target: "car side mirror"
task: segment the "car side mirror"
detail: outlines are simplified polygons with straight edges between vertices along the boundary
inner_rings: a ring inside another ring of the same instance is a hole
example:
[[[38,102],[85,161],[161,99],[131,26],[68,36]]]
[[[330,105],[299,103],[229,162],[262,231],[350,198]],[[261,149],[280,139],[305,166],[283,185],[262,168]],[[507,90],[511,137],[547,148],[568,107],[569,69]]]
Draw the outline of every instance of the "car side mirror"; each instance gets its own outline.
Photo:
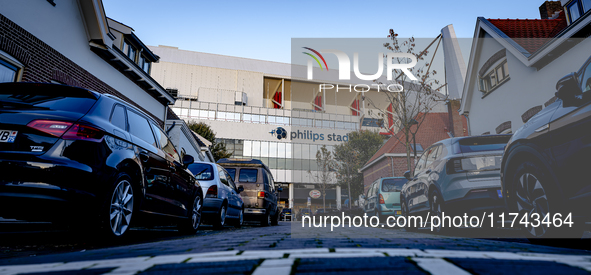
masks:
[[[238,193],[240,193],[244,191],[244,187],[243,186],[239,186],[237,189]]]
[[[573,72],[565,76],[558,81],[556,85],[557,92],[555,93],[556,97],[562,100],[564,107],[577,106],[577,96],[582,94],[578,81],[577,74]]]
[[[282,192],[283,191],[282,187],[278,187],[277,190],[278,192]]]
[[[411,179],[411,172],[412,171],[408,170],[404,173],[404,177],[408,180],[410,181]]]
[[[183,160],[183,165],[185,168],[189,165],[193,163],[194,163],[194,157],[190,155],[184,155],[183,159],[182,162]]]

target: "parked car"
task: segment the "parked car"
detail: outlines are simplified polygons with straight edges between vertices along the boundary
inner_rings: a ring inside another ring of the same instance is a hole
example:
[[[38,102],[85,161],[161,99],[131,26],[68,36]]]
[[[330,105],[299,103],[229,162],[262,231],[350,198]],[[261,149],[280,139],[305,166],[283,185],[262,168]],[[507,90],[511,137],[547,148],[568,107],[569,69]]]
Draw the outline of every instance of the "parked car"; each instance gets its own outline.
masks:
[[[418,160],[413,175],[409,170],[404,174],[408,181],[402,188],[401,195],[401,209],[404,216],[424,214],[430,212],[431,216],[441,216],[442,211],[449,215],[477,214],[485,211],[499,213],[505,210],[501,194],[500,168],[503,151],[511,135],[484,135],[486,136],[462,137],[457,137],[439,141],[428,148]],[[440,225],[435,231],[440,232],[442,228]],[[414,229],[412,226],[407,228]]]
[[[231,177],[225,169],[217,164],[205,162],[195,162],[187,167],[195,176],[200,183],[202,190],[205,195],[203,207],[203,214],[204,222],[211,224],[218,228],[222,228],[226,225],[228,220],[231,220],[231,224],[237,227],[241,227],[244,219],[244,204],[240,194],[245,189],[241,186],[237,188]]]
[[[589,208],[591,204],[591,184],[587,171],[590,167],[589,155],[591,151],[591,58],[589,58],[579,70],[560,79],[556,85],[556,101],[543,109],[515,132],[506,149],[503,157],[502,168],[503,192],[509,212],[528,214],[530,219],[537,213],[542,221],[549,213],[549,220],[554,223],[555,214],[561,214],[561,220],[569,222],[567,218],[570,213],[572,226],[563,225],[559,227],[542,223],[537,227],[524,228],[530,238],[549,237],[565,237],[580,238],[584,230],[583,225],[589,218]]]
[[[400,195],[401,188],[408,180],[403,177],[387,177],[385,178],[380,178],[372,183],[364,196],[364,204],[363,206],[364,212],[371,216],[377,216],[384,219],[390,216],[401,216]]]
[[[278,192],[282,191],[281,187],[275,189],[273,177],[268,167],[261,161],[257,159],[229,159],[226,158],[218,160],[218,164],[225,168],[233,179],[245,189],[242,196],[245,205],[244,214],[245,219],[260,221],[263,226],[274,225],[278,224],[280,213],[278,206]]]
[[[328,216],[339,216],[341,215],[341,211],[339,209],[335,208],[319,208],[314,212],[313,216],[317,216],[321,217]]]
[[[298,220],[302,220],[304,216],[312,216],[312,213],[310,209],[308,208],[304,208],[300,209],[297,216]]]
[[[182,160],[165,133],[152,118],[133,106],[113,96],[94,92],[85,89],[53,84],[25,83],[0,83],[0,162],[0,217],[30,220],[67,222],[75,225],[88,222],[111,237],[121,237],[127,234],[129,228],[141,220],[148,223],[155,221],[154,217],[169,217],[184,232],[195,233],[201,222],[203,195],[198,182],[186,167],[194,161],[192,156],[186,154]]]
[[[284,208],[281,212],[280,216],[280,220],[284,221],[289,219],[290,221],[294,220],[293,216],[292,215],[292,209],[290,208]]]

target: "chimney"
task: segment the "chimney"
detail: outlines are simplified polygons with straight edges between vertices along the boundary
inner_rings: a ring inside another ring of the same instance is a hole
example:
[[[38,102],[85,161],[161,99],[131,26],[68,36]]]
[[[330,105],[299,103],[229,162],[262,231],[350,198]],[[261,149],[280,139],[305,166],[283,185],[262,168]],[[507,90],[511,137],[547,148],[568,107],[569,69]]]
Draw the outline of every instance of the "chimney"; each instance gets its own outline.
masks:
[[[466,118],[460,115],[458,111],[461,106],[461,100],[457,99],[448,100],[447,104],[448,110],[449,128],[446,129],[451,135],[455,137],[466,136],[468,135],[466,131],[467,123]]]
[[[555,13],[563,10],[562,6],[560,1],[545,1],[539,8],[541,19],[554,19],[554,17]]]

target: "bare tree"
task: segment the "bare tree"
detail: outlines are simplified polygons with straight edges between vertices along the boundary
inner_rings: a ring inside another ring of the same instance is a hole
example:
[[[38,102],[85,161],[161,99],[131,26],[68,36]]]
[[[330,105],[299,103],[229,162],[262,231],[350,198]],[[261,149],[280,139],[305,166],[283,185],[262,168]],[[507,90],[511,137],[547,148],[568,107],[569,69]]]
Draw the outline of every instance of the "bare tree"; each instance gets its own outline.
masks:
[[[335,178],[336,165],[336,161],[334,160],[334,156],[324,145],[316,152],[316,160],[319,170],[315,173],[308,171],[309,174],[314,178],[317,183],[320,183],[320,189],[323,199],[323,208],[326,213],[326,191],[329,183],[333,182]]]
[[[388,50],[395,53],[409,53],[415,56],[418,64],[408,70],[418,79],[412,82],[407,75],[401,70],[395,70],[392,74],[392,81],[386,82],[375,81],[382,86],[386,87],[392,84],[398,84],[402,91],[398,92],[385,92],[389,105],[385,108],[380,108],[368,98],[366,98],[367,102],[380,112],[380,117],[384,119],[383,125],[386,127],[391,135],[406,146],[407,166],[408,170],[412,170],[411,159],[411,142],[416,145],[415,136],[430,111],[438,104],[446,100],[446,96],[440,92],[445,85],[440,85],[440,81],[432,77],[438,73],[431,69],[432,58],[430,62],[425,62],[425,58],[428,57],[429,49],[440,37],[439,35],[425,50],[418,52],[416,48],[416,42],[414,36],[403,41],[399,41],[395,32],[391,28],[388,37],[391,41],[390,43],[384,43],[384,47]],[[388,62],[409,63],[407,58],[393,57],[394,61],[390,60],[385,60]],[[440,41],[439,39],[435,53],[439,45]],[[416,148],[413,149],[416,157]]]

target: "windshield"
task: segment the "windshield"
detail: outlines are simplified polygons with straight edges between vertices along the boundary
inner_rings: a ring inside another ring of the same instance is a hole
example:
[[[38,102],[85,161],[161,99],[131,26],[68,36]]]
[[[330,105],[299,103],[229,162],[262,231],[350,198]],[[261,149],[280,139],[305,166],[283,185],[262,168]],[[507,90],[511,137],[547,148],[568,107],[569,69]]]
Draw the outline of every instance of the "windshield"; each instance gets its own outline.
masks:
[[[213,169],[212,165],[209,164],[195,163],[190,165],[189,164],[188,168],[194,175],[197,180],[213,180],[214,176]]]
[[[402,186],[408,181],[405,179],[386,179],[382,181],[382,192],[400,192],[402,188]]]
[[[479,152],[488,151],[503,150],[507,143],[512,136],[508,135],[506,136],[494,136],[486,137],[464,138],[459,141],[460,150],[462,153]]]
[[[246,183],[255,183],[257,182],[257,178],[258,170],[256,169],[248,169],[242,168],[241,170],[240,168],[239,181],[239,182]]]
[[[226,168],[226,170],[232,179],[234,182],[235,180],[236,169],[234,168]]]
[[[0,94],[0,108],[5,109],[32,109],[55,110],[82,113],[86,113],[93,105],[96,101],[96,99],[89,98],[65,96],[60,94],[49,95],[42,93],[35,93],[39,91],[26,91],[22,93],[18,92],[13,93],[10,91],[2,91]]]

